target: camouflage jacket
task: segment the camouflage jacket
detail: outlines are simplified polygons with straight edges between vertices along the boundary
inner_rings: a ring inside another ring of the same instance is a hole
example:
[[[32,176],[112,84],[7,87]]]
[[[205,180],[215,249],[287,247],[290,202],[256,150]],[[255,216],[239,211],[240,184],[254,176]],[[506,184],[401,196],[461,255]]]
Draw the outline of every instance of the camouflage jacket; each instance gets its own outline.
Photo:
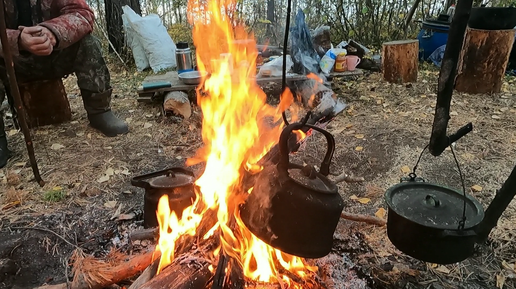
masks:
[[[57,40],[57,50],[66,48],[82,39],[82,38],[93,31],[94,13],[84,0],[30,0],[32,15],[32,21],[34,25],[40,25],[45,27],[52,31],[55,35]],[[18,29],[18,13],[16,5],[16,0],[3,0],[5,5],[5,15],[7,28],[7,36],[9,40],[9,45],[13,54],[16,58],[19,54],[18,40],[20,32]]]

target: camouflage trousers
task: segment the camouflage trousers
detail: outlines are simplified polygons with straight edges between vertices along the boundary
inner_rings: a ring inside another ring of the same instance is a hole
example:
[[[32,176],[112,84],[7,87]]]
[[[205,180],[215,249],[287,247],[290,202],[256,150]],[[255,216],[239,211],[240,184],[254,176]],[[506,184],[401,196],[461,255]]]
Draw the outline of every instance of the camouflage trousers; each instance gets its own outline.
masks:
[[[89,115],[101,113],[110,109],[112,89],[110,85],[110,75],[104,59],[102,53],[100,44],[97,38],[90,34],[71,46],[61,50],[57,50],[48,56],[38,56],[31,54],[22,52],[15,60],[15,72],[18,83],[61,78],[65,77],[70,74],[75,73],[77,78],[77,83],[81,93],[85,109]],[[9,88],[9,83],[7,78],[4,59],[0,58],[0,77],[5,88],[6,93],[10,102],[12,100]],[[4,95],[0,90],[0,103],[3,103]]]

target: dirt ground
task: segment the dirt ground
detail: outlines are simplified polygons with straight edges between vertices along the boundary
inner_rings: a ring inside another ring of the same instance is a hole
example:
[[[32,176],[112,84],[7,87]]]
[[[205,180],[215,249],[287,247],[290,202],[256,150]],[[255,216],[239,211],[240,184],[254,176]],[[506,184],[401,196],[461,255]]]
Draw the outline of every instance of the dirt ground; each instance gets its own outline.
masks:
[[[114,90],[113,107],[115,112],[130,124],[130,134],[113,138],[105,138],[89,127],[74,77],[69,77],[65,82],[73,113],[72,122],[34,129],[32,134],[39,168],[46,183],[42,188],[34,182],[22,135],[12,127],[12,121],[7,119],[9,144],[15,155],[0,173],[0,258],[15,261],[0,272],[0,288],[33,288],[41,285],[65,282],[71,270],[67,262],[76,245],[92,256],[102,257],[114,247],[129,254],[151,245],[148,241],[129,246],[128,233],[141,227],[143,216],[143,190],[130,185],[130,177],[172,166],[180,166],[202,145],[200,109],[196,106],[191,119],[183,121],[176,117],[162,117],[160,104],[143,104],[136,101],[136,88],[146,74],[125,71],[116,63],[111,66]],[[348,212],[375,215],[385,218],[387,207],[383,198],[385,190],[399,181],[415,163],[419,154],[429,141],[435,102],[438,70],[422,65],[417,84],[399,85],[385,83],[377,73],[365,75],[356,79],[339,79],[334,82],[333,89],[349,106],[327,128],[335,135],[337,146],[331,169],[333,174],[344,172],[366,178],[364,183],[338,184]],[[474,256],[460,263],[444,266],[421,262],[401,253],[387,239],[386,228],[342,220],[336,232],[333,256],[340,256],[348,261],[339,263],[353,268],[358,278],[366,281],[369,288],[516,288],[516,201],[505,212],[486,244],[479,245]],[[449,130],[454,131],[468,122],[473,122],[474,131],[456,143],[455,150],[464,173],[467,190],[486,207],[512,170],[516,153],[516,97],[515,78],[506,78],[502,93],[493,95],[470,95],[454,93]],[[460,189],[460,181],[451,152],[447,150],[438,158],[425,153],[417,174],[429,180]],[[306,162],[315,163],[321,160],[324,153],[322,138],[313,137],[303,152]],[[333,268],[333,274],[339,274],[338,268]]]

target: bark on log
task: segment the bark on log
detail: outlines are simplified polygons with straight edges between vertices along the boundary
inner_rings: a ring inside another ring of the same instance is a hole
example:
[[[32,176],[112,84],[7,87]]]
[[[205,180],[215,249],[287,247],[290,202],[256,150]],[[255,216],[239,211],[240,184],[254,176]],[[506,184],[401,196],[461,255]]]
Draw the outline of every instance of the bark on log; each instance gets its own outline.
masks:
[[[515,29],[505,30],[486,30],[474,29],[467,27],[463,48],[460,55],[455,89],[458,91],[472,94],[487,93],[497,93],[501,91],[503,79],[511,51],[514,41]]]
[[[165,113],[172,113],[178,115],[184,116],[184,119],[188,119],[191,115],[191,107],[190,102],[188,98],[188,94],[184,92],[180,91],[173,91],[167,93],[164,98],[164,102],[163,105]]]
[[[19,88],[22,101],[25,111],[29,128],[53,124],[59,124],[71,120],[71,111],[66,92],[61,79],[55,79],[51,80],[47,80],[24,83],[19,83]]]
[[[398,41],[394,41],[383,43],[382,54],[382,67],[384,80],[393,83],[398,83],[417,82],[418,66],[418,59],[419,45],[418,40],[400,40]]]

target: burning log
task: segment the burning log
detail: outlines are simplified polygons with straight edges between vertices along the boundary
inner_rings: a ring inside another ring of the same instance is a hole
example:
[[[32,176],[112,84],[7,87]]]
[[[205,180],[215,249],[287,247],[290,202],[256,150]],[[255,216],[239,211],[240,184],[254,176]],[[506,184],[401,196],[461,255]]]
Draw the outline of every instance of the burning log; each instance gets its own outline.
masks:
[[[210,263],[207,259],[198,256],[194,256],[189,252],[177,257],[170,265],[149,281],[137,288],[142,289],[156,289],[160,288],[183,289],[204,289],[211,278],[213,274],[209,269]],[[198,250],[202,253],[205,250]]]
[[[132,283],[130,287],[127,289],[140,289],[141,287],[155,276],[158,270],[159,263],[160,259],[156,259],[150,266],[146,268],[144,272],[138,277],[136,281]]]
[[[82,253],[76,251],[72,259],[74,260],[74,278],[69,288],[76,289],[100,289],[132,277],[143,271],[157,258],[159,258],[159,253],[151,251],[136,256],[123,263],[114,266],[108,262],[102,262],[85,257]]]

